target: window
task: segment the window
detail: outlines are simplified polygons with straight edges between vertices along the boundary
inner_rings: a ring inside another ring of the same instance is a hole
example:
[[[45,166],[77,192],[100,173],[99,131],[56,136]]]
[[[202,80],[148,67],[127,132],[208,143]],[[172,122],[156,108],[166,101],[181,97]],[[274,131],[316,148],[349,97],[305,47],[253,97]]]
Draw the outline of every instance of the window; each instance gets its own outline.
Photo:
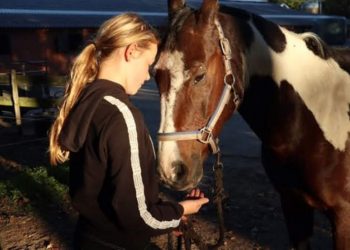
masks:
[[[299,33],[310,32],[312,30],[312,26],[310,25],[281,25],[283,26],[289,30],[295,32],[295,33]]]
[[[6,33],[1,33],[0,31],[0,55],[10,55],[12,51],[11,50],[11,46],[10,35]]]
[[[74,31],[76,32],[71,32],[68,34],[68,38],[69,50],[71,52],[76,52],[81,48],[83,41],[83,37],[80,31]]]
[[[81,30],[63,30],[58,32],[56,36],[54,41],[55,47],[55,51],[59,53],[74,53],[78,51],[81,47],[83,42],[83,38]]]

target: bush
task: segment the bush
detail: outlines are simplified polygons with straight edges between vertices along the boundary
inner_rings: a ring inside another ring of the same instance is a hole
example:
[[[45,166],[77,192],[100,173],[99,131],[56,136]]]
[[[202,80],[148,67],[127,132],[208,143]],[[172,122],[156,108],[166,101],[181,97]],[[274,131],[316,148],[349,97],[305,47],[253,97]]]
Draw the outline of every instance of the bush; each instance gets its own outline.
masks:
[[[68,189],[67,185],[68,181],[68,167],[63,166],[55,168],[51,167],[42,167],[29,168],[17,173],[7,180],[0,180],[0,196],[2,199],[6,199],[12,203],[17,204],[21,203],[24,207],[18,207],[19,209],[30,207],[34,205],[43,206],[50,205],[65,206],[68,200]]]

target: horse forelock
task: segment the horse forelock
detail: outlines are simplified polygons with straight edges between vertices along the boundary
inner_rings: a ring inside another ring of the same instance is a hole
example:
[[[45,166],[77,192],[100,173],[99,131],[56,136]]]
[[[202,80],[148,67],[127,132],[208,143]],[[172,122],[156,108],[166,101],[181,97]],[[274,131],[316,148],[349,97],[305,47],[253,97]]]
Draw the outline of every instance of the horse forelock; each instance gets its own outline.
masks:
[[[184,7],[184,8],[180,10],[174,15],[170,21],[170,25],[165,43],[164,48],[167,50],[172,50],[176,49],[176,37],[179,32],[183,29],[183,26],[188,17],[193,13],[193,9],[192,9],[188,7]]]
[[[169,22],[169,27],[167,35],[161,47],[161,53],[157,62],[154,69],[170,70],[173,66],[175,58],[177,58],[179,54],[176,52],[177,48],[177,37],[179,33],[180,33],[187,18],[192,12],[192,9],[188,8],[189,7],[184,7],[175,13],[171,20]],[[183,58],[183,56],[180,57]]]

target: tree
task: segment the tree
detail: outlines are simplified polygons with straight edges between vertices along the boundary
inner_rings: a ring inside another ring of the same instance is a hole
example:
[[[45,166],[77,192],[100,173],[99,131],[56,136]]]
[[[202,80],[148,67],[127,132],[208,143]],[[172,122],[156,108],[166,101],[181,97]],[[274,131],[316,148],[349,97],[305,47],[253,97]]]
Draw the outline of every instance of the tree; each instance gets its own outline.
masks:
[[[283,3],[289,6],[290,8],[295,9],[300,9],[300,7],[304,2],[305,4],[305,0],[270,0],[270,2],[281,4]]]
[[[322,8],[323,14],[334,15],[346,16],[346,17],[350,18],[350,0],[320,0],[321,3],[322,1]],[[270,2],[282,4],[283,3],[294,9],[300,9],[301,5],[308,2],[316,2],[319,0],[270,0]]]

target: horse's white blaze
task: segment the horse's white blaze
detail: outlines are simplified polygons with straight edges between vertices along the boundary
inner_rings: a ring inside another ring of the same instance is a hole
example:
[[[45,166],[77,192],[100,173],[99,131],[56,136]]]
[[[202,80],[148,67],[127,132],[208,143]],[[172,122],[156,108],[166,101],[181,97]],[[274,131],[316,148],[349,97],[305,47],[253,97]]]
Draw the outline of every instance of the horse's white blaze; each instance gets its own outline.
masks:
[[[184,70],[183,53],[177,51],[171,52],[163,52],[160,57],[155,67],[158,69],[168,70],[170,75],[170,88],[168,93],[161,93],[161,120],[160,124],[159,133],[171,132],[175,132],[174,117],[174,108],[178,91],[180,90],[186,80],[184,76]],[[172,162],[180,160],[180,155],[178,147],[176,141],[159,141],[159,161],[161,169],[161,173],[165,179],[175,180],[176,176],[172,164]]]
[[[255,32],[256,38],[251,51],[260,51],[258,60],[252,52],[248,57],[250,70],[250,75],[256,74],[263,75],[271,75],[275,82],[279,85],[284,80],[288,81],[303,100],[308,109],[312,112],[326,139],[338,150],[344,151],[350,131],[349,107],[350,99],[350,78],[349,74],[339,67],[339,65],[332,59],[325,60],[315,55],[312,51],[307,48],[305,43],[301,36],[282,28],[282,30],[286,37],[287,43],[286,49],[281,53],[277,53],[270,49]],[[266,58],[264,59],[265,64],[261,64],[261,59],[266,56],[271,62],[266,64]]]

